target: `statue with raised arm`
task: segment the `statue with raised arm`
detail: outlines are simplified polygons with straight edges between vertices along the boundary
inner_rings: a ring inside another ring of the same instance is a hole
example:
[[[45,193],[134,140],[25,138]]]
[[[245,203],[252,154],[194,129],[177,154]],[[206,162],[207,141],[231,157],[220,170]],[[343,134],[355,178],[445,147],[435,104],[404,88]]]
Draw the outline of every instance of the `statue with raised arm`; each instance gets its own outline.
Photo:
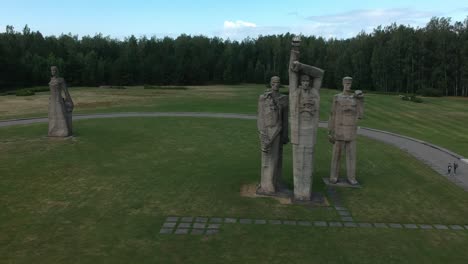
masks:
[[[358,183],[356,179],[356,149],[357,127],[357,121],[363,117],[364,105],[364,97],[362,91],[357,90],[353,93],[351,90],[352,81],[352,77],[343,77],[343,92],[334,96],[328,126],[329,133],[328,131],[329,140],[333,145],[331,168],[331,172],[329,181],[332,185],[338,182],[340,166],[341,153],[345,151],[346,157],[346,165],[348,182],[352,185],[357,185]]]
[[[63,78],[59,77],[59,72],[57,66],[51,66],[51,73],[52,77],[49,83],[50,92],[48,116],[49,122],[48,136],[53,137],[67,137],[72,135],[72,113],[74,105],[69,92],[66,86],[65,82]]]
[[[257,126],[260,138],[262,159],[261,172],[261,181],[257,191],[258,194],[271,195],[277,194],[280,190],[282,167],[283,144],[287,144],[289,140],[288,135],[288,97],[279,93],[280,81],[279,77],[275,76],[271,78],[271,89],[267,90],[264,94],[260,95],[258,103],[258,111]]]
[[[324,73],[322,69],[308,65],[299,62],[299,57],[300,37],[293,37],[289,66],[289,101],[291,117],[291,142],[293,146],[293,169],[294,191],[294,200],[299,201],[307,201],[311,200],[312,192],[313,156],[319,120],[319,108],[320,98],[319,91]]]

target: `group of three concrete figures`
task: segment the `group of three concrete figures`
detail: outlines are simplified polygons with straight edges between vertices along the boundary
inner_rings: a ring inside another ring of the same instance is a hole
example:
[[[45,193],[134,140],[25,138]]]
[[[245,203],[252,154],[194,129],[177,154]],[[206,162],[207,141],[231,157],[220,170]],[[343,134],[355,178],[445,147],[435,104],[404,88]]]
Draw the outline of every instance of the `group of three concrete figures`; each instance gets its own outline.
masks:
[[[271,78],[271,88],[259,97],[257,124],[260,138],[262,155],[261,180],[256,193],[266,195],[280,195],[283,189],[281,180],[282,168],[283,145],[289,142],[289,123],[291,128],[291,140],[293,155],[293,175],[294,187],[293,192],[295,201],[308,201],[312,200],[313,159],[319,121],[319,110],[320,96],[319,92],[323,77],[324,71],[316,67],[300,63],[299,58],[300,38],[295,37],[292,42],[289,66],[289,96],[279,94],[280,78],[276,76]],[[329,141],[334,144],[333,149],[329,183],[334,184],[338,183],[341,153],[345,151],[346,159],[348,183],[352,185],[358,184],[355,174],[356,168],[356,144],[357,122],[363,116],[363,95],[361,91],[351,92],[352,77],[344,77],[343,82],[343,92],[334,96],[328,127],[329,131]]]

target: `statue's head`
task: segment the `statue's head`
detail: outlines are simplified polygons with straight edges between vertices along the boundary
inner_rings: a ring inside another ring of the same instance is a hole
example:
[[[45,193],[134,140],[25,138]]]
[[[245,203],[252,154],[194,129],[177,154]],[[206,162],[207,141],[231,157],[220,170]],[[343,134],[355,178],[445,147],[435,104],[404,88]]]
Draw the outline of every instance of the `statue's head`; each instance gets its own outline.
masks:
[[[277,76],[273,76],[272,78],[271,76],[270,85],[272,90],[275,91],[279,91],[280,85],[280,78]]]
[[[304,89],[309,89],[310,87],[310,77],[307,75],[301,75],[300,78],[301,87]]]
[[[343,78],[343,91],[346,92],[350,92],[352,84],[352,79],[353,81],[352,77],[351,77],[348,76]]]
[[[51,74],[53,77],[57,77],[59,74],[59,72],[57,66],[51,66]]]

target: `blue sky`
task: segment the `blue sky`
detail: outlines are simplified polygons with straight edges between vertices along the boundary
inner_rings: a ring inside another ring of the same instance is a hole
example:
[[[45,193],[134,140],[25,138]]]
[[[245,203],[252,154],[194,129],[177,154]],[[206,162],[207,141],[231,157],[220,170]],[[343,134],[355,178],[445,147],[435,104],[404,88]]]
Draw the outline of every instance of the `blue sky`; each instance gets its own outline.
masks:
[[[279,34],[289,32],[328,37],[345,38],[351,37],[363,30],[369,32],[378,25],[387,25],[393,22],[415,26],[424,26],[432,16],[452,17],[452,21],[463,21],[468,15],[468,1],[452,0],[436,1],[430,0],[394,1],[342,1],[330,0],[326,1],[300,0],[267,1],[241,0],[224,2],[201,0],[197,1],[175,0],[168,1],[156,0],[135,0],[131,1],[113,0],[52,1],[48,0],[29,1],[23,0],[0,0],[0,31],[4,33],[6,25],[13,25],[16,30],[21,30],[26,23],[34,31],[38,30],[45,35],[58,35],[71,32],[80,36],[100,33],[118,38],[123,38],[132,34],[138,36],[145,35],[149,37],[155,35],[159,37],[168,36],[175,37],[183,33],[194,35],[218,36],[223,38],[242,39],[248,36],[255,37],[261,34]]]

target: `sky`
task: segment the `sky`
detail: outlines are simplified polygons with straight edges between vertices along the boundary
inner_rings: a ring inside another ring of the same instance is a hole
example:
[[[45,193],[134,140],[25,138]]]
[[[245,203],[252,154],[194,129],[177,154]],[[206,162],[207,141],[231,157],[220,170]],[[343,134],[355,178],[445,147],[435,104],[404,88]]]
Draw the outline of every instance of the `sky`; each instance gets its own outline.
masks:
[[[153,37],[176,37],[181,34],[213,36],[238,40],[248,37],[254,38],[260,35],[283,34],[287,32],[297,34],[321,36],[327,38],[350,38],[362,31],[370,32],[379,25],[389,25],[394,22],[415,27],[424,26],[433,16],[442,17],[451,17],[453,21],[464,21],[468,16],[468,1],[460,0],[413,0],[345,1],[329,0],[325,1],[303,0],[264,1],[246,0],[227,1],[185,0],[172,0],[168,1],[158,0],[82,0],[78,1],[68,0],[57,1],[47,0],[0,0],[0,32],[5,32],[6,25],[11,25],[19,32],[26,24],[34,31],[39,31],[45,35],[71,34],[81,36],[101,33],[105,36],[122,39],[131,35]]]

